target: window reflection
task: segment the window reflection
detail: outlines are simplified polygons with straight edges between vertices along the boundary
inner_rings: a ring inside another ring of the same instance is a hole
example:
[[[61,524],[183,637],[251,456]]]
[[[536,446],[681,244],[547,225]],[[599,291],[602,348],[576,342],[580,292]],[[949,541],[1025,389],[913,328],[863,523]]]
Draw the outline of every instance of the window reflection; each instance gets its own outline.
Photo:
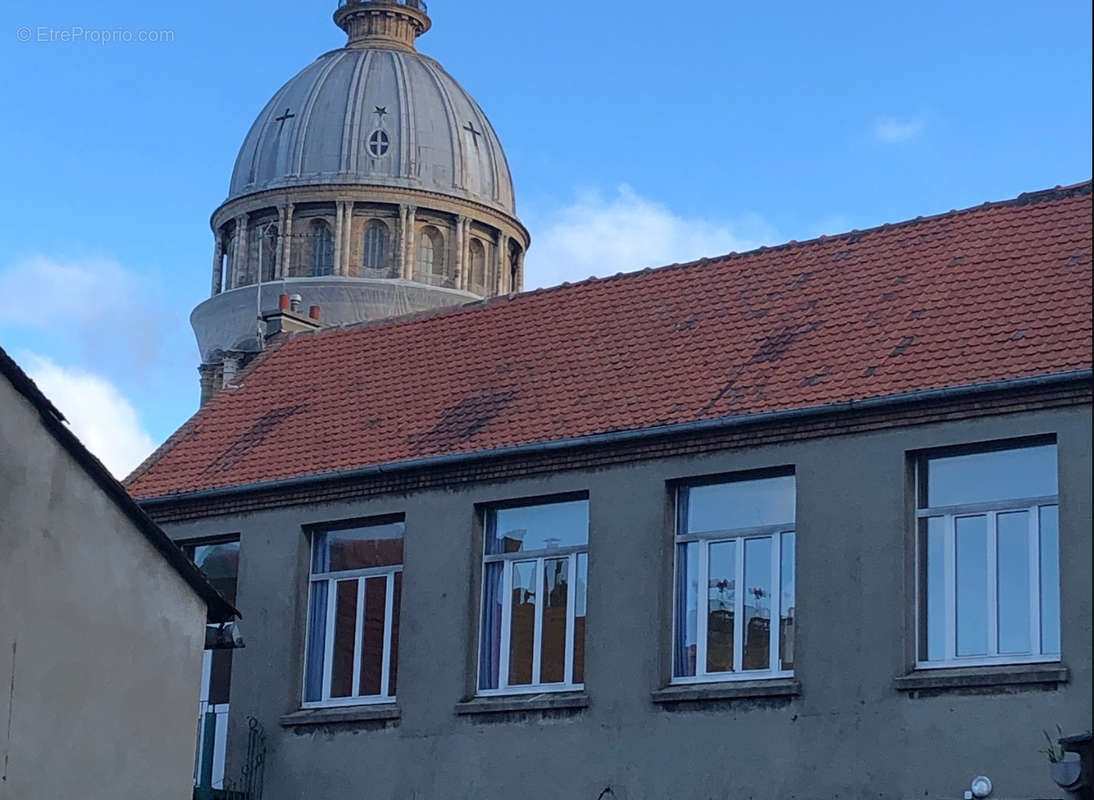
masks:
[[[405,525],[401,522],[363,527],[328,531],[315,534],[313,548],[313,573],[335,572],[401,564],[403,559],[403,540]]]
[[[736,590],[735,583],[737,542],[719,542],[709,546],[709,568],[707,614],[707,656],[706,671],[711,672],[725,672],[734,670],[734,617],[736,605]]]
[[[1054,444],[974,453],[926,459],[927,503],[929,507],[936,507],[1055,495],[1057,491],[1057,447]]]
[[[1029,512],[1000,513],[997,518],[997,588],[998,649],[1000,653],[1027,653],[1031,652],[1030,637],[1030,581]]]
[[[588,502],[584,500],[494,510],[491,514],[487,532],[487,555],[493,555],[504,553],[523,552],[587,544],[588,534]]]
[[[745,580],[744,611],[745,637],[742,666],[744,670],[768,669],[770,658],[772,541],[768,538],[745,540]]]
[[[683,490],[684,530],[689,533],[758,527],[793,523],[795,519],[795,478],[790,475],[784,476],[689,487]]]
[[[510,685],[525,685],[532,683],[532,668],[533,662],[536,603],[535,576],[535,562],[516,562],[512,568],[512,589],[509,660],[509,676],[508,681]]]

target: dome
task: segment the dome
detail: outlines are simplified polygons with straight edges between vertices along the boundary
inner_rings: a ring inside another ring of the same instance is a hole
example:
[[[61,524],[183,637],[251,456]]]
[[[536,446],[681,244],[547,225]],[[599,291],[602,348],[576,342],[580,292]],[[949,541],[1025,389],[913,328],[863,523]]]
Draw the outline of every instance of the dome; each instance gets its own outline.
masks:
[[[508,165],[496,134],[476,101],[435,61],[409,48],[351,45],[322,55],[281,88],[260,114],[243,143],[233,173],[228,200],[264,190],[298,186],[333,185],[369,185],[424,190],[481,203],[510,215],[515,215],[514,191]]]

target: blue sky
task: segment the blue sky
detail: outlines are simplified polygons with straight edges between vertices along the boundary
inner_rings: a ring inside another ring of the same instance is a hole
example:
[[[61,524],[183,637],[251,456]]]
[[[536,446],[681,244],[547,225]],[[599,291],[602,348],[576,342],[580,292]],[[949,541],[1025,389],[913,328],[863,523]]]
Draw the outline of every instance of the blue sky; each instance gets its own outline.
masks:
[[[476,96],[501,136],[515,178],[519,213],[534,235],[528,262],[529,285],[544,285],[900,220],[1087,179],[1091,174],[1091,5],[1083,2],[902,4],[845,3],[698,3],[685,6],[651,2],[514,3],[497,0],[432,0],[433,30],[418,43]],[[208,293],[212,243],[208,215],[224,199],[236,151],[255,116],[279,86],[318,55],[344,43],[332,21],[333,1],[147,3],[125,0],[35,2],[9,0],[0,11],[0,69],[4,73],[0,212],[5,245],[0,257],[0,342],[40,380],[90,447],[121,473],[197,408],[197,352],[188,323],[189,310]],[[170,32],[161,42],[91,41],[93,30]]]

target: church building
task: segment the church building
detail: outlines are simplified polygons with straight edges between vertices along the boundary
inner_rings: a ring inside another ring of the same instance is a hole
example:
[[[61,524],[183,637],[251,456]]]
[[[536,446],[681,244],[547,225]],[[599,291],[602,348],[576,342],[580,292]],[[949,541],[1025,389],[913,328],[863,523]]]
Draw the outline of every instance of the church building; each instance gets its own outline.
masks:
[[[1041,731],[1083,732],[1091,722],[1091,182],[1040,190],[981,206],[810,240],[523,293],[523,259],[531,240],[516,215],[512,182],[499,140],[476,102],[414,43],[431,21],[418,0],[349,0],[334,13],[349,40],[290,79],[261,113],[241,147],[226,202],[215,211],[212,295],[192,313],[202,359],[203,406],[125,482],[146,512],[198,561],[219,549],[247,627],[247,647],[221,656],[214,704],[226,720],[225,779],[248,771],[255,726],[265,731],[263,800],[522,798],[526,800],[682,800],[714,798],[957,798],[988,778],[993,798],[1057,797]]]

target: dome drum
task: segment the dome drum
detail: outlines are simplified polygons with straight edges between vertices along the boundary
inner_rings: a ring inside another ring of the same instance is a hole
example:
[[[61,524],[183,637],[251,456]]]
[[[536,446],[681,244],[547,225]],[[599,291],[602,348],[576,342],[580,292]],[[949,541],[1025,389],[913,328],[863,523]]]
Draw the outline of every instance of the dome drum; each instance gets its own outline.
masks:
[[[441,198],[423,193],[347,191],[333,187],[313,187],[306,191],[264,193],[228,203],[214,214],[215,245],[212,295],[253,284],[261,282],[325,275],[391,280],[406,280],[469,292],[480,298],[519,291],[523,284],[523,259],[529,237],[522,226],[505,215],[451,198]]]

